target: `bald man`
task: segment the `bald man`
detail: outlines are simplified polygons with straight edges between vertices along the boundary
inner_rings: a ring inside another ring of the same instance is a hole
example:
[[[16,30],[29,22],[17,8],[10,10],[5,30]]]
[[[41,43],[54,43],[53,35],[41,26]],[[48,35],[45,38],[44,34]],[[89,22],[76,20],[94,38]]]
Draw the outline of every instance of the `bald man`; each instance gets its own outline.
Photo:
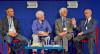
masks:
[[[78,43],[81,41],[85,39],[88,40],[88,54],[93,54],[94,42],[95,44],[96,38],[96,33],[95,35],[97,25],[97,21],[96,20],[92,18],[92,13],[91,9],[85,9],[84,13],[85,17],[85,19],[81,21],[79,27],[76,26],[76,21],[74,17],[72,20],[72,22],[74,26],[74,29],[75,27],[78,32],[79,32],[76,38],[73,39],[73,40],[76,45],[76,49],[77,47],[78,54],[83,54],[83,53],[80,46],[82,46]]]

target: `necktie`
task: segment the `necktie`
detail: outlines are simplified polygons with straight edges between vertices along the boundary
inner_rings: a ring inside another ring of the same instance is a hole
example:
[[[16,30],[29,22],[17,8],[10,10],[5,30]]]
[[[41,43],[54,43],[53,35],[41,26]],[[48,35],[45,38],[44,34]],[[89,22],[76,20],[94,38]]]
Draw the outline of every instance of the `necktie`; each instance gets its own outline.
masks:
[[[88,20],[86,20],[85,28],[86,28],[88,24]]]
[[[82,31],[86,31],[86,28],[88,24],[88,20],[86,20],[86,22],[82,29]]]
[[[66,23],[65,24],[65,19],[63,19],[63,27],[65,27]]]

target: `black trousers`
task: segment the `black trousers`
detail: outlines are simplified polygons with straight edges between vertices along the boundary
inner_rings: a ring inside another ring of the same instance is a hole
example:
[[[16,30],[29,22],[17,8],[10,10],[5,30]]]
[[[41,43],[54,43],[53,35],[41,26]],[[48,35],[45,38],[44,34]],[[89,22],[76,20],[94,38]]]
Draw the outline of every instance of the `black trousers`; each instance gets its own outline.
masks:
[[[88,54],[93,54],[93,50],[95,41],[93,37],[91,35],[87,34],[86,35],[78,36],[77,37],[73,39],[73,41],[75,44],[78,54],[83,54],[82,49],[80,48],[82,48],[80,44],[81,41],[85,39],[88,40]]]

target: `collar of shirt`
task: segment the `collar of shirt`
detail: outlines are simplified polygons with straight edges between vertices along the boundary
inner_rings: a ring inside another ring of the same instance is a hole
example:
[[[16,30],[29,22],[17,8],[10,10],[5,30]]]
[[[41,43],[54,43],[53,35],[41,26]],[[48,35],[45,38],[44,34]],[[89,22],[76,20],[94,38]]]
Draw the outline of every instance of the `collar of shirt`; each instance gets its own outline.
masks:
[[[40,24],[39,20],[37,20],[38,24],[42,25],[44,24],[44,20],[43,19],[42,24]]]
[[[65,19],[65,24],[66,22],[66,16],[65,18],[61,17],[62,24],[64,19]]]
[[[65,23],[66,26],[66,17],[64,18],[62,17],[61,18],[62,25]],[[63,24],[63,22],[63,21],[65,18],[65,21]]]
[[[10,20],[7,15],[8,23],[11,24],[12,24],[13,20],[13,16]]]
[[[8,15],[7,18],[9,19]],[[10,18],[13,19],[13,18],[14,17]]]
[[[66,16],[65,18],[61,17],[62,21],[64,19],[66,19]]]
[[[90,16],[88,19],[88,22],[90,22],[91,18]]]

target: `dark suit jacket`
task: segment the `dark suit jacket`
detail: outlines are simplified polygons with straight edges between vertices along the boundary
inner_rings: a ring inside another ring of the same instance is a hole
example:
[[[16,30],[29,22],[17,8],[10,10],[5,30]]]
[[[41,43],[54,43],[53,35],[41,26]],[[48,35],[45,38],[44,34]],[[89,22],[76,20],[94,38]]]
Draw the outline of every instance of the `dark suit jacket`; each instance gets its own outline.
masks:
[[[9,29],[8,18],[6,16],[4,19],[3,17],[0,21],[0,32],[2,35],[3,36],[4,36],[8,33]],[[16,18],[13,18],[14,26],[16,30],[17,33],[20,33],[20,29],[18,21]]]
[[[59,33],[63,32],[63,28],[61,18],[60,18],[56,20],[55,23],[56,34],[58,35]],[[66,22],[67,32],[72,33],[73,31],[73,27],[74,29],[72,22],[70,18],[66,18]]]
[[[96,31],[96,28],[98,24],[96,20],[92,18],[91,19],[88,24],[87,27],[88,29],[84,31],[83,32],[82,30],[85,25],[86,19],[82,20],[80,23],[79,27],[76,27],[76,28],[79,32],[82,31],[83,33],[84,34],[88,34],[92,36],[93,36],[93,37],[96,41],[96,33],[95,35]]]

